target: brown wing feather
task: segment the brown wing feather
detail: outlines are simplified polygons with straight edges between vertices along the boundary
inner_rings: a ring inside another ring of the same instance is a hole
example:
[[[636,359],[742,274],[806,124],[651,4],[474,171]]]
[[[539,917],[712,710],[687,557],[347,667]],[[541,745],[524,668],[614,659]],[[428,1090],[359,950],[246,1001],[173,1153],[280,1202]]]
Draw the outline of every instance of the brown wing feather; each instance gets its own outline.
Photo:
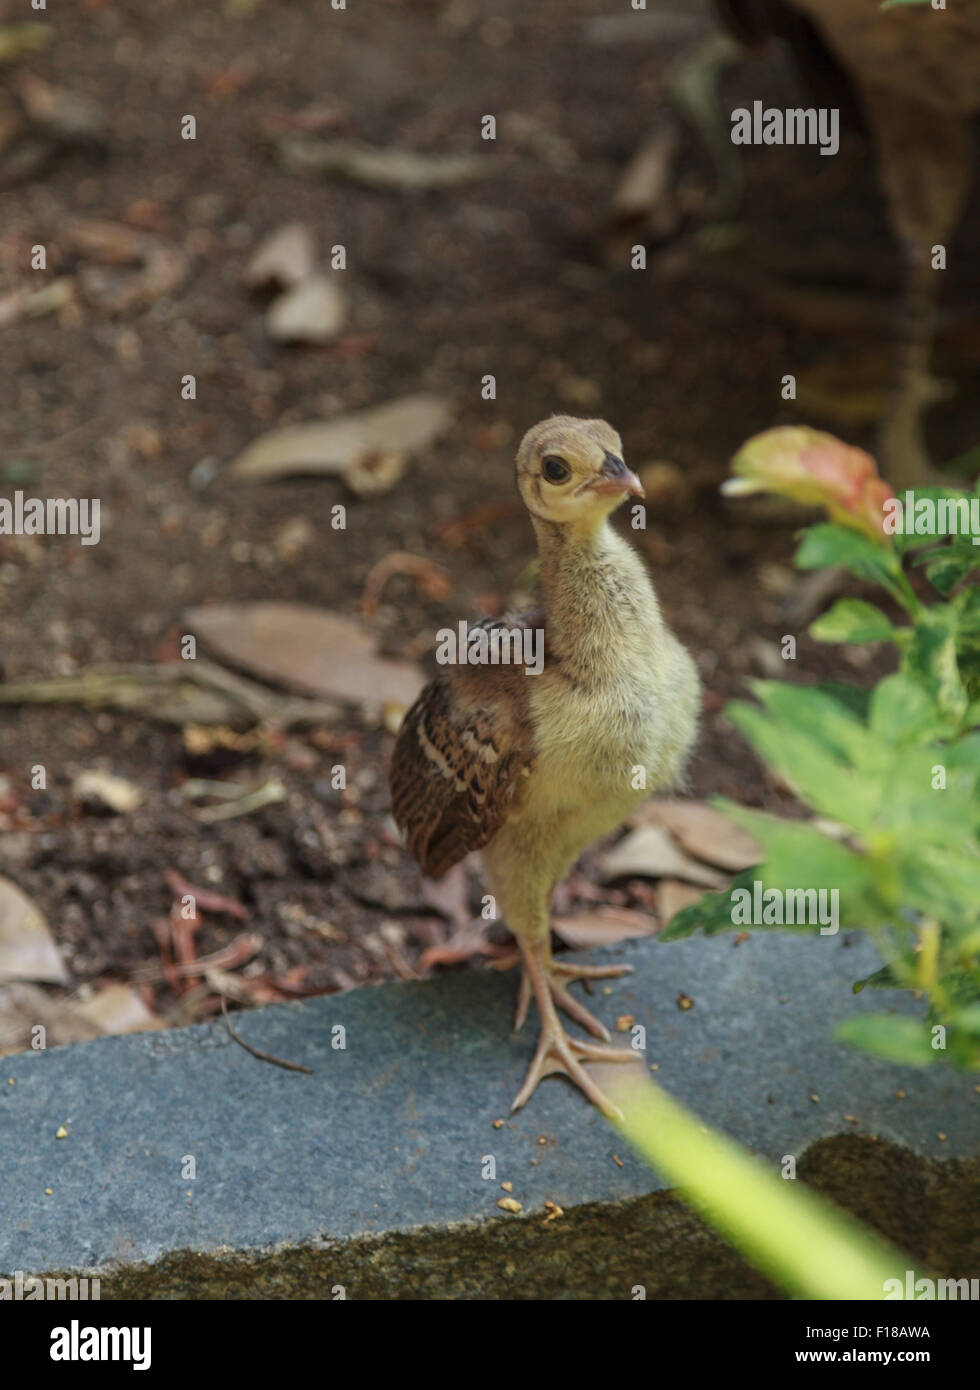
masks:
[[[517,666],[452,667],[429,683],[406,715],[393,752],[390,779],[394,820],[405,831],[407,846],[427,876],[438,877],[469,853],[488,844],[519,797],[534,760],[527,714],[527,675]]]

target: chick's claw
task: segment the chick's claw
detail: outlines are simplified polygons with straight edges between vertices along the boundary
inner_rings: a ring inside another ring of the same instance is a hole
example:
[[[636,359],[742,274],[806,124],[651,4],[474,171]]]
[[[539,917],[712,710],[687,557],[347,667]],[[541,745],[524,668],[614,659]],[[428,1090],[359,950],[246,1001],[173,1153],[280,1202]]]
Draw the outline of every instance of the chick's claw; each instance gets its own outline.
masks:
[[[638,1054],[630,1049],[617,1049],[583,1041],[569,1036],[560,1021],[555,1017],[543,1023],[536,1052],[523,1085],[511,1107],[512,1111],[518,1110],[527,1102],[542,1079],[554,1073],[564,1074],[578,1086],[592,1103],[610,1119],[622,1118],[622,1112],[612,1102],[589,1075],[581,1062],[618,1063],[636,1063],[639,1059]]]

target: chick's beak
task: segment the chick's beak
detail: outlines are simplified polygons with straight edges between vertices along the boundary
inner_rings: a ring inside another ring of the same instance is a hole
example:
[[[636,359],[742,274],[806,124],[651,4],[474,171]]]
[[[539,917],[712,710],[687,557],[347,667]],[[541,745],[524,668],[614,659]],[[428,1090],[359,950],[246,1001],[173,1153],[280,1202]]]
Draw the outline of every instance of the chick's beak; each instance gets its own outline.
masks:
[[[625,464],[622,459],[607,451],[601,469],[595,479],[588,485],[591,490],[600,495],[607,495],[625,493],[641,498],[645,497],[645,491],[638,477]]]

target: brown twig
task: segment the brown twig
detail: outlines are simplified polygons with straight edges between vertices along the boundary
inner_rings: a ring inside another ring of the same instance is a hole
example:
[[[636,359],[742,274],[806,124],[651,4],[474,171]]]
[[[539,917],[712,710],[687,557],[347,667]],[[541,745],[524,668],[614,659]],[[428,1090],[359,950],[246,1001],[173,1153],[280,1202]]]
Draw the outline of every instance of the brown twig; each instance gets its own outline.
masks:
[[[228,1013],[226,1000],[222,996],[221,1003],[223,1016],[229,1033],[232,1039],[258,1060],[272,1064],[288,1070],[301,1072],[312,1076],[313,1069],[305,1065],[282,1059],[254,1048],[243,1039],[232,1027]]]
[[[425,558],[408,552],[395,550],[385,556],[373,566],[365,581],[361,605],[362,617],[373,620],[377,615],[383,588],[392,576],[402,574],[411,577],[425,596],[431,599],[444,599],[452,592],[452,579],[444,569]]]

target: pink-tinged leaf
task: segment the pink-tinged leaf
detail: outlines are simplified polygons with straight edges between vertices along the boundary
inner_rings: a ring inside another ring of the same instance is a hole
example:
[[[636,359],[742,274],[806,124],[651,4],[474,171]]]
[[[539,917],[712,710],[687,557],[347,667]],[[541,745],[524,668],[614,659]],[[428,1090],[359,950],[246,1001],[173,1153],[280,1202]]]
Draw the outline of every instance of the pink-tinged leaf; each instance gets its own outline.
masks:
[[[884,530],[885,504],[893,495],[892,487],[879,476],[874,459],[861,449],[849,446],[832,435],[804,427],[778,427],[752,437],[736,454],[731,464],[735,476],[723,483],[723,493],[732,497],[762,491],[786,496],[806,505],[822,506],[834,521],[859,531],[882,545],[889,542]]]

